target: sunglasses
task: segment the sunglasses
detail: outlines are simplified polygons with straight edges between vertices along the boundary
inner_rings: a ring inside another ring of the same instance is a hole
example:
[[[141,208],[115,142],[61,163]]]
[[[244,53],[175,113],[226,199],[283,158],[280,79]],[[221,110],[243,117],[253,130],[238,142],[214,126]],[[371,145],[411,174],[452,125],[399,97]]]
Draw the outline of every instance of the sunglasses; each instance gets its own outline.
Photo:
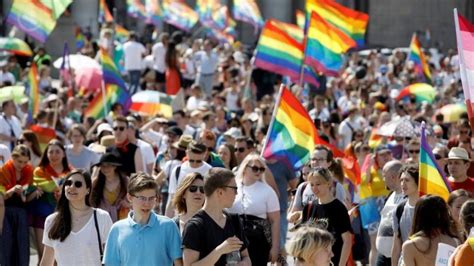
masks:
[[[416,153],[417,154],[421,152],[418,150],[409,150],[409,153]]]
[[[230,188],[234,190],[236,194],[238,191],[238,187],[236,186],[229,186],[227,185],[223,187],[228,188]]]
[[[443,157],[442,156],[438,154],[434,154],[435,159],[438,160],[443,159]]]
[[[203,194],[204,194],[204,187],[202,186],[191,185],[189,188],[189,191],[192,193],[196,193],[198,190],[199,188],[199,192]]]
[[[114,129],[112,130],[117,131],[124,131],[126,127],[122,126],[117,126],[112,128]]]
[[[235,147],[234,150],[235,148],[235,152],[244,152],[246,148],[245,147],[241,147],[239,148]]]
[[[265,168],[263,167],[253,166],[247,165],[247,167],[251,169],[254,173],[260,173],[258,172],[262,173],[265,172]]]
[[[64,186],[70,186],[74,185],[74,187],[79,188],[81,188],[83,184],[83,182],[79,181],[66,180],[64,183]]]
[[[202,160],[195,160],[189,159],[189,161],[188,159],[189,163],[202,163]]]

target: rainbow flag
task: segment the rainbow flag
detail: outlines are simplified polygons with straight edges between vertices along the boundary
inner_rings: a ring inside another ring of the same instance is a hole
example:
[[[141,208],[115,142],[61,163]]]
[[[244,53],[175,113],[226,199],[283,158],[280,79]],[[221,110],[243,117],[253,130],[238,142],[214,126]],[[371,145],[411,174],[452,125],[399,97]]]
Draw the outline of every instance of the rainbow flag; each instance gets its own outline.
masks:
[[[254,25],[255,32],[265,24],[255,0],[234,0],[233,15],[237,21],[238,20]]]
[[[196,3],[196,11],[199,16],[200,20],[204,23],[208,22],[212,22],[212,15],[214,11],[215,7],[219,7],[221,5],[220,4],[219,0],[197,0]]]
[[[38,139],[40,146],[40,147],[43,152],[46,148],[46,147],[50,140],[56,138],[56,134],[55,129],[42,127],[38,125],[31,125],[30,130],[34,132]]]
[[[437,93],[436,89],[432,86],[428,84],[424,83],[415,83],[409,85],[400,91],[399,95],[396,97],[396,101],[399,101],[406,97],[413,96],[411,95],[415,96],[416,102],[420,103],[424,101],[431,103],[433,102],[437,94]]]
[[[378,130],[377,128],[372,128],[370,137],[369,138],[368,144],[371,149],[375,149],[376,148],[380,145],[381,145],[383,141],[383,137],[382,136],[377,134]]]
[[[451,191],[450,186],[443,172],[438,165],[430,147],[426,139],[425,126],[423,122],[422,126],[421,133],[419,165],[419,180],[418,185],[420,194],[423,195],[430,194],[437,195],[447,200]]]
[[[227,6],[222,6],[218,8],[212,13],[212,27],[217,29],[223,31],[227,28],[230,27],[234,28],[236,26],[236,22],[230,17],[229,12]]]
[[[305,25],[306,17],[304,12],[300,10],[296,10],[296,24],[299,27],[304,30],[305,29]]]
[[[38,75],[37,67],[35,63],[33,62],[30,67],[27,78],[27,84],[26,82],[28,93],[29,98],[28,117],[28,122],[33,122],[34,116],[39,112],[40,108],[40,96],[39,92]]]
[[[286,87],[282,87],[279,98],[275,106],[274,117],[268,130],[267,135],[267,139],[262,150],[262,156],[266,159],[277,159],[283,161],[291,169],[300,169],[310,158],[315,146],[317,137],[317,130],[306,110],[299,101]]]
[[[112,22],[114,19],[105,1],[106,0],[99,0],[99,12],[98,19],[100,23],[108,22]]]
[[[184,31],[189,32],[195,25],[199,21],[199,16],[197,12],[192,9],[184,3],[176,1],[170,0],[163,0],[163,8],[164,20],[165,22],[174,26]]]
[[[80,27],[76,27],[75,34],[76,45],[76,49],[79,50],[83,48],[85,44],[85,39],[84,35],[83,35]]]
[[[343,55],[347,50],[356,45],[355,41],[350,38],[340,30],[328,23],[320,16],[316,13],[312,11],[310,18],[307,36],[307,39],[305,55],[305,64],[309,65],[321,72],[329,76],[337,76],[339,73],[344,63],[344,59]]]
[[[143,4],[141,0],[127,0],[127,12],[129,16],[139,19],[146,19],[147,17],[147,13],[145,5]]]
[[[117,38],[119,40],[123,40],[128,39],[129,35],[129,31],[122,26],[118,24],[115,24],[115,38]]]
[[[300,72],[303,65],[303,46],[302,41],[304,36],[303,31],[298,26],[281,22],[272,19],[267,21],[263,29],[256,49],[255,66],[273,72],[290,77],[291,80],[298,82],[300,77]],[[303,81],[319,86],[315,71],[311,68],[306,66],[304,69]],[[294,39],[300,37],[302,39]]]
[[[41,0],[15,0],[6,19],[8,23],[15,26],[39,42],[44,43],[55,27],[56,23],[55,15],[52,10],[45,5]]]
[[[53,15],[54,19],[58,19],[64,12],[67,8],[73,1],[74,0],[41,0],[41,2],[51,10]]]
[[[365,35],[369,18],[368,14],[357,11],[346,7],[332,0],[307,0],[306,5],[306,12],[309,14],[314,11],[330,24],[340,29],[352,39],[353,39],[359,48],[365,44]]]
[[[145,6],[147,14],[147,22],[155,25],[158,26],[161,19],[163,15],[162,13],[162,9],[158,1],[159,0],[145,0]]]
[[[213,28],[208,28],[207,35],[208,37],[216,40],[220,43],[222,44],[225,43],[233,44],[235,40],[233,36],[225,31],[223,31]]]
[[[420,43],[415,33],[413,36],[410,45],[410,52],[408,56],[407,60],[412,61],[414,62],[415,66],[415,71],[418,77],[421,77],[421,81],[425,82],[426,83],[431,83],[431,74],[428,63],[427,62],[423,52],[422,52]]]
[[[131,104],[131,100],[130,96],[127,91],[123,88],[116,85],[108,84],[105,87],[105,95],[100,92],[95,96],[89,104],[84,113],[85,117],[93,117],[96,119],[100,119],[106,117],[107,113],[107,110],[111,110],[111,106],[115,103],[119,103],[122,104],[124,111],[128,110]],[[105,101],[103,100],[105,96]]]
[[[114,84],[120,87],[125,89],[127,88],[125,83],[121,76],[120,72],[118,70],[113,61],[105,50],[101,49],[100,52],[100,59],[102,67],[103,77],[104,83],[107,84]]]

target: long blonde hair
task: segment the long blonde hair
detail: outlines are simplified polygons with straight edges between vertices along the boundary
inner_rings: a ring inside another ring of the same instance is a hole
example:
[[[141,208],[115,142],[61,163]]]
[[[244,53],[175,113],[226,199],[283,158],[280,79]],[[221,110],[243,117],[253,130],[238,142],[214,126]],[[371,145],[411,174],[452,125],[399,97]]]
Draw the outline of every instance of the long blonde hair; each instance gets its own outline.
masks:
[[[334,239],[332,235],[326,230],[310,225],[304,225],[297,230],[291,239],[287,242],[286,247],[289,254],[295,258],[300,262],[311,263],[312,255],[322,248],[326,248],[333,245]]]
[[[266,163],[260,155],[256,153],[249,153],[244,159],[240,165],[236,173],[236,182],[242,182],[244,175],[245,168],[249,165],[250,162],[257,161],[265,168],[265,172],[262,175],[260,181],[267,183],[266,178],[270,170],[269,169]]]

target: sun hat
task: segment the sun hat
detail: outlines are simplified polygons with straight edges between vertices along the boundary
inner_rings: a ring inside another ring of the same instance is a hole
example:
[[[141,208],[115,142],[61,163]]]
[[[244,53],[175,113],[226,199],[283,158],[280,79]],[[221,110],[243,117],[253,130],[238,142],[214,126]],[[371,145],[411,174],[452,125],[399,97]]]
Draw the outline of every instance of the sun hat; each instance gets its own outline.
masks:
[[[459,160],[470,161],[470,158],[467,152],[464,148],[458,147],[452,147],[448,154],[448,160]]]
[[[180,136],[179,140],[173,143],[172,146],[173,147],[177,149],[187,149],[188,146],[193,140],[192,136],[188,135],[184,135]]]
[[[119,166],[123,165],[120,162],[119,157],[115,154],[110,152],[106,152],[108,153],[103,154],[98,163],[93,166],[99,166],[105,163],[115,166]]]

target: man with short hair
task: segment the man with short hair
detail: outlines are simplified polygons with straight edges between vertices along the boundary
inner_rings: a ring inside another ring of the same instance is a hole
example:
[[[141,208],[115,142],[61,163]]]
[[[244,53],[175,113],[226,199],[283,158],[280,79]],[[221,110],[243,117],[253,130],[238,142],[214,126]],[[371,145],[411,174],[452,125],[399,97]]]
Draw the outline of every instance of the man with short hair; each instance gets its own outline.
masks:
[[[153,63],[154,61],[153,67],[155,71],[155,78],[156,86],[158,90],[164,92],[163,88],[166,80],[165,76],[166,70],[165,56],[169,40],[169,34],[163,31],[159,36],[159,42],[152,46]]]
[[[140,173],[131,176],[128,186],[127,198],[131,205],[131,211],[126,219],[120,220],[113,225],[110,231],[106,244],[103,261],[104,265],[182,265],[181,237],[177,225],[169,218],[155,214],[153,210],[156,203],[158,192],[158,188],[155,180],[145,173]]]
[[[127,130],[128,136],[130,143],[135,144],[139,148],[142,158],[144,171],[149,174],[152,174],[153,170],[153,166],[155,162],[155,156],[152,145],[142,140],[137,137],[139,133],[138,121],[134,117],[128,116],[127,119],[129,125]]]
[[[206,146],[207,150],[206,154],[205,159],[206,162],[213,167],[224,167],[224,165],[221,159],[218,154],[213,151],[215,151],[216,141],[216,137],[214,133],[212,131],[208,130],[203,130],[200,134],[199,138],[199,142]]]
[[[244,159],[247,155],[254,151],[255,151],[255,144],[253,140],[249,138],[245,137],[238,137],[240,138],[236,138],[234,150],[235,150],[235,155],[237,159],[238,164],[240,164]]]
[[[454,191],[460,189],[464,189],[474,194],[474,178],[468,177],[467,172],[470,166],[471,160],[467,152],[464,148],[456,147],[452,147],[448,154],[448,163],[447,167],[450,175],[448,178],[448,182],[453,192]]]
[[[192,136],[194,140],[197,140],[199,135],[198,129],[194,128],[193,127],[189,125],[189,119],[185,112],[181,110],[180,110],[173,112],[173,120],[182,131],[184,135],[188,135]]]
[[[187,174],[196,172],[205,175],[212,167],[204,161],[205,156],[207,151],[206,146],[193,140],[188,146],[186,150],[186,153],[188,160],[184,162],[180,165],[175,167],[171,172],[169,179],[169,189],[168,187],[169,198],[165,214],[169,217],[174,217],[174,207],[171,200],[176,192],[177,188]]]
[[[125,69],[129,74],[129,86],[128,90],[130,95],[132,95],[138,91],[141,73],[142,65],[142,60],[145,55],[146,51],[145,47],[137,41],[136,33],[131,32],[129,36],[129,40],[123,44],[123,48]]]
[[[17,137],[18,139],[22,132],[21,124],[19,120],[15,115],[16,111],[16,106],[13,100],[9,100],[2,103],[2,109],[3,113],[0,117],[0,138],[1,142],[0,143],[5,145],[10,148],[11,152],[16,144]],[[5,162],[6,160],[9,158],[5,158]]]
[[[393,231],[393,213],[399,204],[404,200],[404,196],[402,192],[400,181],[400,172],[403,166],[401,162],[397,160],[392,160],[385,164],[382,170],[382,175],[384,179],[387,189],[391,191],[391,193],[386,200],[383,208],[381,212],[381,219],[377,234],[376,243],[377,252],[376,265],[379,266],[391,266],[391,253],[392,249],[394,232]]]
[[[214,76],[217,70],[218,64],[218,56],[213,50],[213,46],[211,41],[207,39],[204,42],[204,50],[195,53],[195,61],[198,62],[199,67],[198,68],[197,84],[201,87],[206,97],[210,99],[213,86]]]

